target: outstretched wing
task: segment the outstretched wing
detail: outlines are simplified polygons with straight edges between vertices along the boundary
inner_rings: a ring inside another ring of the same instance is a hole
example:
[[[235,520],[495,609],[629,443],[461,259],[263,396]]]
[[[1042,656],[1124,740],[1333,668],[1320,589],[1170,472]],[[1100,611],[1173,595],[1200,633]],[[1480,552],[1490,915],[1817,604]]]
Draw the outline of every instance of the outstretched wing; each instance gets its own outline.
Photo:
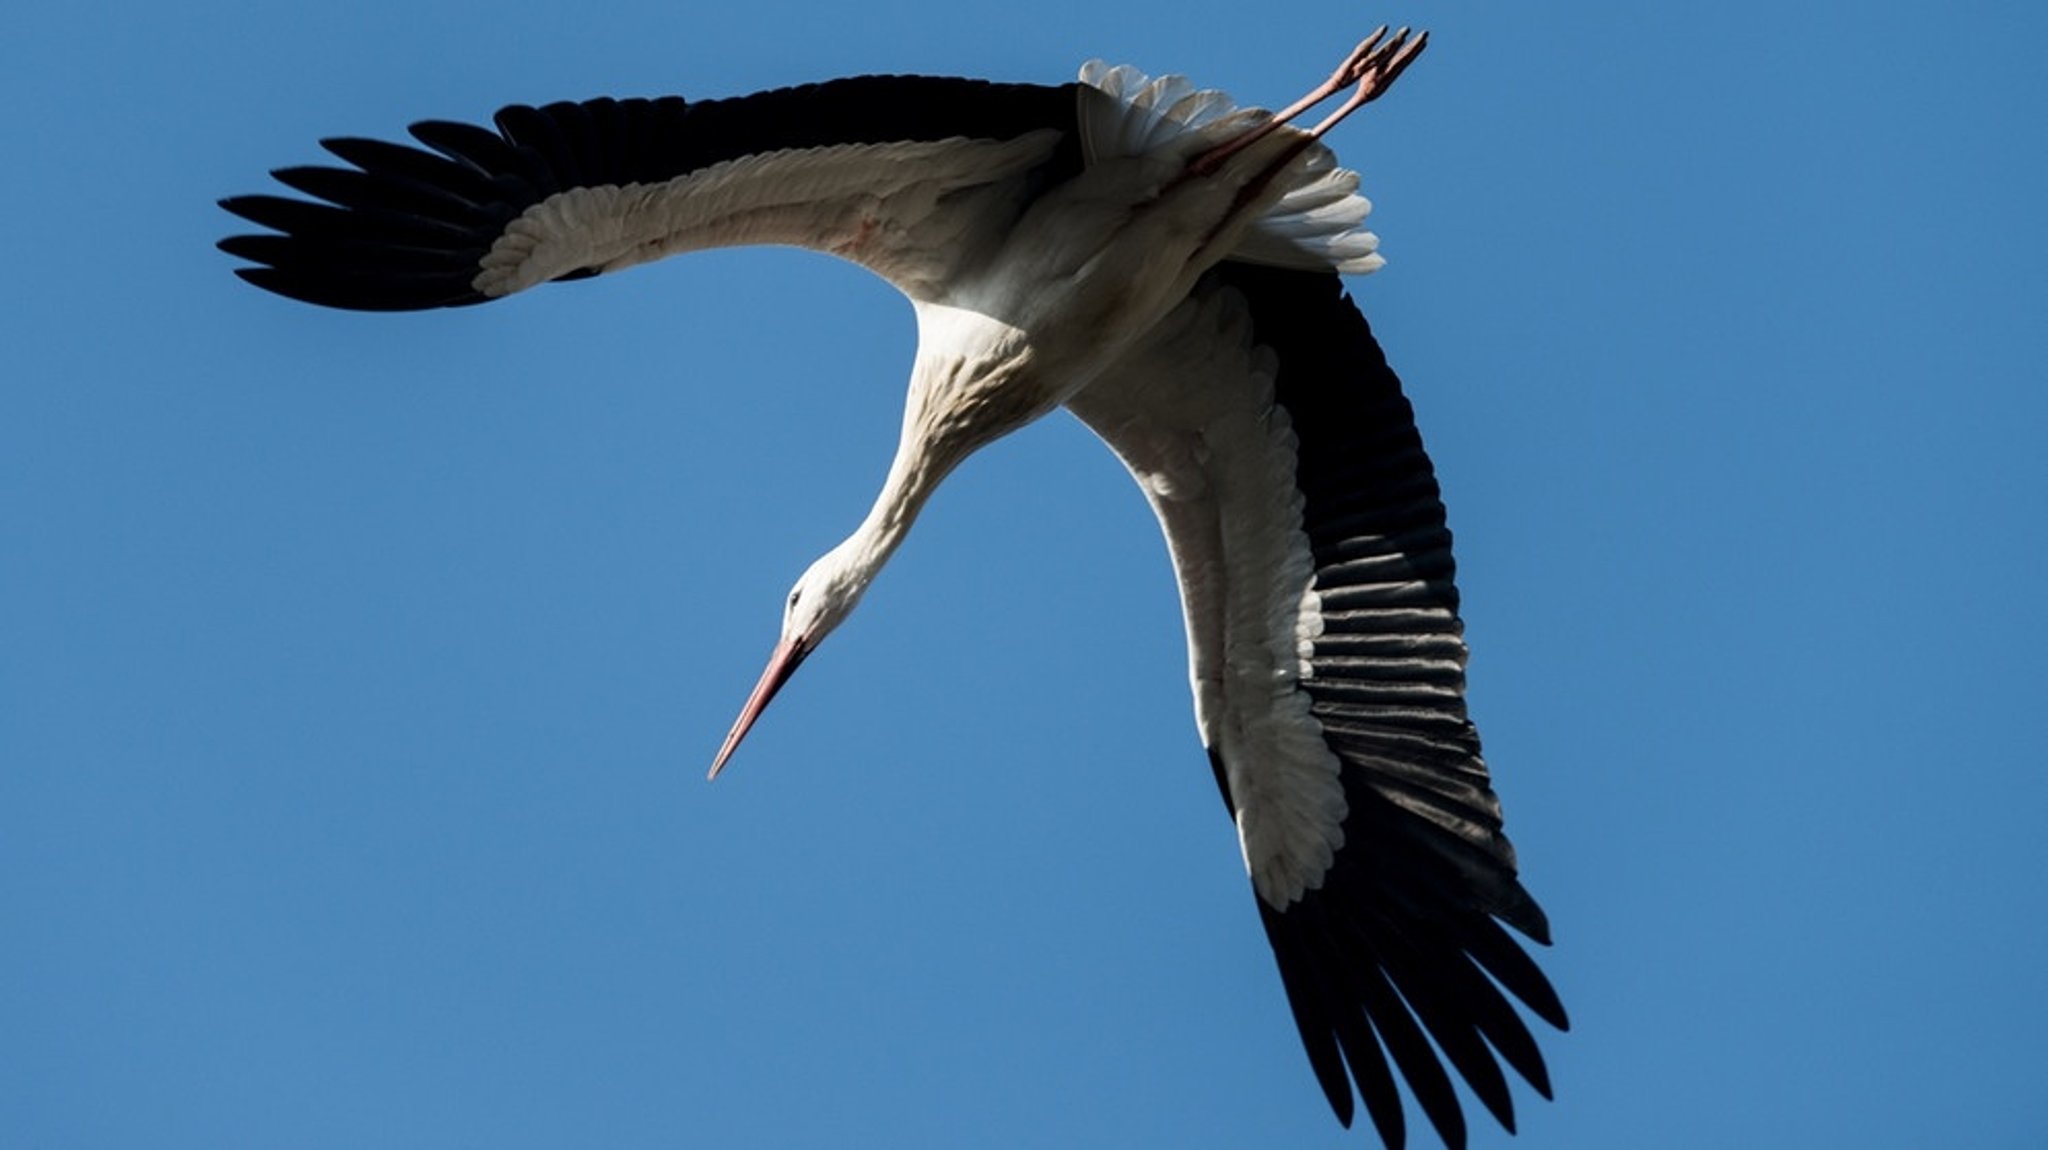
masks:
[[[1466,1128],[1446,1062],[1505,1127],[1513,1128],[1512,1101],[1498,1058],[1548,1096],[1547,1070],[1508,993],[1559,1029],[1567,1018],[1550,984],[1501,924],[1547,944],[1547,921],[1522,886],[1463,698],[1465,656],[1449,540],[1436,482],[1397,380],[1335,274],[1222,264],[1140,348],[1068,404],[1128,465],[1161,519],[1183,596],[1200,732],[1238,830],[1261,913],[1309,1060],[1340,1120],[1351,1121],[1354,1083],[1385,1142],[1400,1147],[1406,1130],[1393,1074],[1398,1071],[1448,1146],[1462,1147]]]
[[[358,138],[325,139],[323,146],[351,167],[291,167],[272,175],[309,199],[257,194],[224,199],[223,208],[272,232],[228,237],[219,247],[254,264],[237,273],[264,289],[316,304],[362,310],[408,310],[479,303],[549,280],[585,277],[682,251],[742,244],[783,244],[833,252],[873,269],[913,296],[1004,229],[1035,190],[1072,174],[1081,164],[1074,85],[1054,87],[928,77],[858,77],[722,100],[606,99],[504,108],[495,117],[496,131],[461,123],[427,120],[409,129],[422,147]]]

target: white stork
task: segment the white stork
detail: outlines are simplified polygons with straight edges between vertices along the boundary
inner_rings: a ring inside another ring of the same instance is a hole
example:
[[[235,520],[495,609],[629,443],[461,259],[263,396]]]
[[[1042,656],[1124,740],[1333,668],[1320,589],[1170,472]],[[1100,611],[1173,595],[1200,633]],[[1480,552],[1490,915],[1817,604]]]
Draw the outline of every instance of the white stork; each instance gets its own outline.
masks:
[[[272,231],[223,240],[249,283],[295,299],[341,308],[398,311],[482,303],[546,282],[603,274],[676,252],[758,242],[829,251],[877,272],[910,298],[920,331],[900,440],[883,488],[864,522],[796,580],[770,663],[715,758],[714,777],[790,673],[849,615],[939,482],[972,451],[1064,404],[1125,462],[1161,521],[1182,595],[1197,725],[1227,806],[1308,1060],[1340,1122],[1351,1123],[1355,1089],[1389,1147],[1405,1141],[1396,1069],[1447,1146],[1463,1146],[1466,1128],[1446,1062],[1510,1132],[1513,1102],[1498,1058],[1549,1097],[1545,1063],[1508,994],[1560,1030],[1567,1018],[1548,981],[1501,924],[1547,945],[1546,917],[1522,886],[1463,698],[1465,653],[1443,506],[1406,399],[1338,276],[1381,266],[1354,175],[1318,139],[1349,111],[1382,93],[1427,41],[1382,29],[1350,54],[1330,80],[1278,115],[1236,107],[1225,94],[1094,62],[1061,87],[908,76],[865,76],[717,101],[606,99],[503,108],[488,129],[434,120],[410,127],[421,148],[352,137],[322,143],[351,167],[291,167],[273,175],[314,201],[264,195],[227,198],[225,209]],[[1313,130],[1291,124],[1305,109],[1355,84],[1348,101]]]

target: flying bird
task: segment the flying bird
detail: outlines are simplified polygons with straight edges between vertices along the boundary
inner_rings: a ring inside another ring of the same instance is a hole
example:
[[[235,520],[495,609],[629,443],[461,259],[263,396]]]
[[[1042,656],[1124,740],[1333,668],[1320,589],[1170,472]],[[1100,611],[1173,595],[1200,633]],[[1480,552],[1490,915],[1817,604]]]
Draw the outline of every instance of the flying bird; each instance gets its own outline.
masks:
[[[1466,1142],[1453,1071],[1508,1131],[1515,1119],[1503,1062],[1547,1098],[1552,1092],[1540,1050],[1510,997],[1559,1030],[1568,1019],[1549,982],[1506,928],[1547,946],[1547,919],[1522,884],[1463,696],[1466,655],[1444,508],[1407,399],[1340,277],[1381,267],[1355,173],[1338,167],[1322,136],[1354,110],[1381,95],[1426,46],[1428,36],[1379,29],[1299,102],[1272,114],[1183,80],[1090,62],[1075,83],[1047,86],[914,76],[862,76],[720,100],[605,99],[503,108],[494,130],[445,120],[413,124],[415,146],[353,137],[321,141],[346,166],[290,166],[272,175],[305,198],[248,194],[221,205],[268,231],[222,240],[247,282],[287,297],[341,309],[412,310],[485,303],[546,282],[602,275],[677,252],[744,244],[793,245],[839,255],[881,275],[910,299],[919,329],[901,435],[883,487],[866,519],[795,581],[769,663],[715,757],[714,778],[790,675],[854,609],[942,479],[979,447],[1064,406],[1124,462],[1162,523],[1184,610],[1196,720],[1312,1070],[1336,1115],[1348,1127],[1359,1098],[1388,1147],[1406,1139],[1397,1074],[1448,1147]],[[1347,92],[1337,109],[1310,128],[1296,122],[1314,107]]]

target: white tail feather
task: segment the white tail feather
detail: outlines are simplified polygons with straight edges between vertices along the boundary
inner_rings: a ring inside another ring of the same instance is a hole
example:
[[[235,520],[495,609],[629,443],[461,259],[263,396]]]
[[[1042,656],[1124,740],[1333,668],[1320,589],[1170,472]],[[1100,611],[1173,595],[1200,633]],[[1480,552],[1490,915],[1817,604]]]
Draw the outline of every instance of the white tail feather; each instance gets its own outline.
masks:
[[[1229,258],[1286,268],[1366,274],[1385,264],[1377,252],[1378,237],[1361,227],[1372,206],[1358,191],[1358,173],[1337,166],[1334,153],[1318,142],[1305,155],[1304,178],[1252,224]],[[1157,150],[1190,133],[1208,134],[1253,126],[1270,113],[1258,108],[1239,108],[1224,91],[1197,88],[1183,76],[1151,77],[1134,67],[1093,60],[1081,66],[1079,81],[1112,99],[1083,99],[1079,121],[1084,153],[1090,161],[1103,157],[1136,155]]]

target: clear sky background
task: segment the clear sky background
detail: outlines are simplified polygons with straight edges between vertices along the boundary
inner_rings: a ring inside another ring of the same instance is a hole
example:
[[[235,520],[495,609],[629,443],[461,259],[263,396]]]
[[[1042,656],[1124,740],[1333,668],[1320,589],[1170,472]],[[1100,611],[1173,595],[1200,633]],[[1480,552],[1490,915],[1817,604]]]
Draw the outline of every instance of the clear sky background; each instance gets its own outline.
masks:
[[[2048,1146],[2048,896],[2043,890],[2048,542],[2048,8],[2030,3],[1888,4],[1287,4],[819,4],[200,3],[13,4],[0,22],[6,306],[0,309],[0,1145],[25,1147],[1366,1146],[1332,1122],[1301,1053],[1189,712],[1178,610],[1157,528],[1118,465],[1064,415],[1001,442],[954,475],[855,618],[803,670],[716,786],[701,775],[770,648],[789,581],[860,519],[888,462],[914,336],[906,304],[865,272],[802,252],[712,253],[460,312],[364,317],[287,304],[232,278],[218,196],[267,189],[267,168],[318,161],[321,135],[396,135],[418,117],[484,119],[500,103],[607,95],[723,95],[847,73],[912,70],[1059,83],[1095,54],[1280,104],[1383,18],[1435,30],[1425,60],[1334,142],[1365,178],[1389,267],[1352,285],[1412,395],[1458,534],[1475,710],[1524,866],[1558,939],[1542,957],[1576,1024],[1546,1041],[1559,1101],[1521,1091],[1522,1147]]]

